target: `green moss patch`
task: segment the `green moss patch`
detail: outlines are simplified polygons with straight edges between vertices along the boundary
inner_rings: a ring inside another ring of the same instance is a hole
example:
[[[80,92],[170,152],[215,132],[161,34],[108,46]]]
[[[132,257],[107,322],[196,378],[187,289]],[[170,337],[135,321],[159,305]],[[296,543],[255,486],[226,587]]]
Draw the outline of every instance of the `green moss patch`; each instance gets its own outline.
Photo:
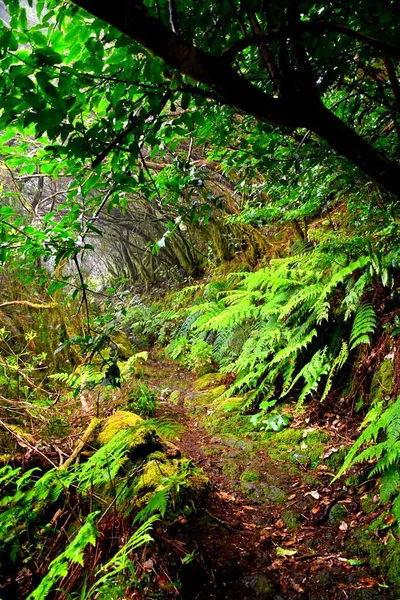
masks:
[[[391,359],[384,359],[380,365],[378,370],[374,373],[371,384],[370,393],[371,401],[374,403],[382,401],[392,393],[394,378],[394,361]]]
[[[221,373],[207,373],[199,378],[194,382],[193,387],[195,391],[202,391],[212,387],[214,388],[220,384],[223,379],[224,379],[225,375]]]
[[[384,520],[388,516],[387,513],[382,515],[366,529],[359,529],[354,532],[354,537],[349,544],[349,551],[357,555],[361,558],[367,557],[370,565],[377,573],[384,573],[386,578],[386,583],[391,586],[396,591],[400,591],[400,530],[399,526],[390,531]],[[385,544],[381,539],[380,534],[385,533]]]
[[[114,330],[111,336],[111,340],[118,348],[118,355],[122,360],[126,360],[131,357],[134,353],[134,349],[132,344],[127,335],[123,331],[119,330]]]
[[[181,392],[178,390],[172,391],[168,398],[169,402],[170,402],[173,404],[179,404],[179,403],[181,396]]]
[[[258,481],[260,478],[259,474],[249,469],[244,471],[241,476],[241,481],[246,482]]]
[[[118,432],[125,429],[132,428],[132,434],[129,445],[131,451],[148,446],[149,450],[153,449],[156,442],[155,432],[148,429],[145,425],[145,421],[139,416],[134,413],[126,411],[118,411],[106,419],[103,425],[102,430],[98,436],[98,441],[100,445],[104,445],[110,441]]]
[[[221,396],[227,388],[223,385],[217,387],[208,389],[206,390],[185,398],[185,406],[207,406]]]
[[[326,443],[329,439],[328,433],[322,430],[300,429],[288,428],[280,432],[266,434],[264,444],[272,460],[279,461],[289,461],[314,468],[321,462],[321,457],[324,451]]]

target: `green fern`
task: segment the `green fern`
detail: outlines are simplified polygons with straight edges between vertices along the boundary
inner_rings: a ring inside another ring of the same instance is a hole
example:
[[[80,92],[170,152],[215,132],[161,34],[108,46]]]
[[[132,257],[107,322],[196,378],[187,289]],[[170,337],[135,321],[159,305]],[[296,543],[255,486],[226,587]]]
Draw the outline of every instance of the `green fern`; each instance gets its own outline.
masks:
[[[353,350],[358,345],[365,343],[370,345],[370,338],[368,334],[374,333],[376,326],[376,315],[372,305],[365,303],[359,306],[356,311],[352,329],[350,336],[350,349]]]
[[[370,410],[362,426],[367,425],[347,455],[341,468],[335,477],[334,481],[356,463],[375,460],[376,464],[369,476],[382,475],[380,500],[386,503],[395,494],[399,494],[400,488],[399,466],[400,462],[400,397],[384,410],[383,403],[379,403]],[[396,519],[400,519],[400,501],[398,496],[395,502],[394,514]],[[378,438],[384,432],[386,439],[376,444]],[[361,452],[362,446],[366,446]]]
[[[329,372],[326,382],[325,388],[320,400],[322,402],[325,400],[332,386],[333,379],[336,372],[341,369],[347,360],[349,355],[348,345],[346,342],[342,342],[342,346],[339,353],[333,361],[332,365]]]

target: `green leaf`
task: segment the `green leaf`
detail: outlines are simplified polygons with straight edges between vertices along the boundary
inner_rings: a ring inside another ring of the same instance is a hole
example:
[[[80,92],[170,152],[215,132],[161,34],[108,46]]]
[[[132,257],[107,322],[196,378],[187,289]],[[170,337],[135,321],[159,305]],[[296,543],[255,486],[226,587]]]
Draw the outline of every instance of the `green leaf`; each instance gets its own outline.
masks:
[[[296,553],[297,555],[297,550],[288,549],[281,547],[277,546],[276,551],[277,556],[284,557],[290,557],[295,555]]]

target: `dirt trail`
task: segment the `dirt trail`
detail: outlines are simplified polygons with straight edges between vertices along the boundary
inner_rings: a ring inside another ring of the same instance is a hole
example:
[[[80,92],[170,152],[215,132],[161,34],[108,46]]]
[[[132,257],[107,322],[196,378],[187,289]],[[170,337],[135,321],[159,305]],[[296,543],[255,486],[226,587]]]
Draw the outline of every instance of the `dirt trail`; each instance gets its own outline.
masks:
[[[204,392],[194,391],[194,376],[174,362],[151,355],[149,361],[150,377],[149,384],[158,395],[164,390],[157,416],[165,416],[183,425],[183,431],[176,443],[211,479],[211,491],[203,506],[197,510],[195,518],[185,519],[168,533],[176,542],[196,551],[196,558],[179,574],[182,586],[179,597],[185,600],[204,599],[248,600],[255,599],[279,600],[295,598],[307,600],[368,600],[397,598],[369,569],[362,559],[349,550],[352,529],[361,518],[359,497],[349,492],[340,484],[328,486],[332,476],[323,469],[311,471],[305,464],[294,470],[289,462],[272,460],[268,452],[268,442],[261,444],[238,434],[209,433],[204,426],[212,411],[210,402],[202,400]]]

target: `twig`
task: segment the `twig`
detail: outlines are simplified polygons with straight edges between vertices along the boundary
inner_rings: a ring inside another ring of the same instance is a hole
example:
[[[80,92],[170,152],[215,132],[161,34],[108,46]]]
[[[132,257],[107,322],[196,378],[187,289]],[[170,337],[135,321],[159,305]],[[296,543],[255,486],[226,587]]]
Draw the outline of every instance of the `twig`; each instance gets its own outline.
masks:
[[[201,507],[200,510],[202,510],[208,514],[211,518],[219,523],[228,529],[234,532],[235,533],[237,533],[237,529],[236,529],[230,525],[225,521],[221,519],[215,515],[211,513],[208,509],[204,508]]]

